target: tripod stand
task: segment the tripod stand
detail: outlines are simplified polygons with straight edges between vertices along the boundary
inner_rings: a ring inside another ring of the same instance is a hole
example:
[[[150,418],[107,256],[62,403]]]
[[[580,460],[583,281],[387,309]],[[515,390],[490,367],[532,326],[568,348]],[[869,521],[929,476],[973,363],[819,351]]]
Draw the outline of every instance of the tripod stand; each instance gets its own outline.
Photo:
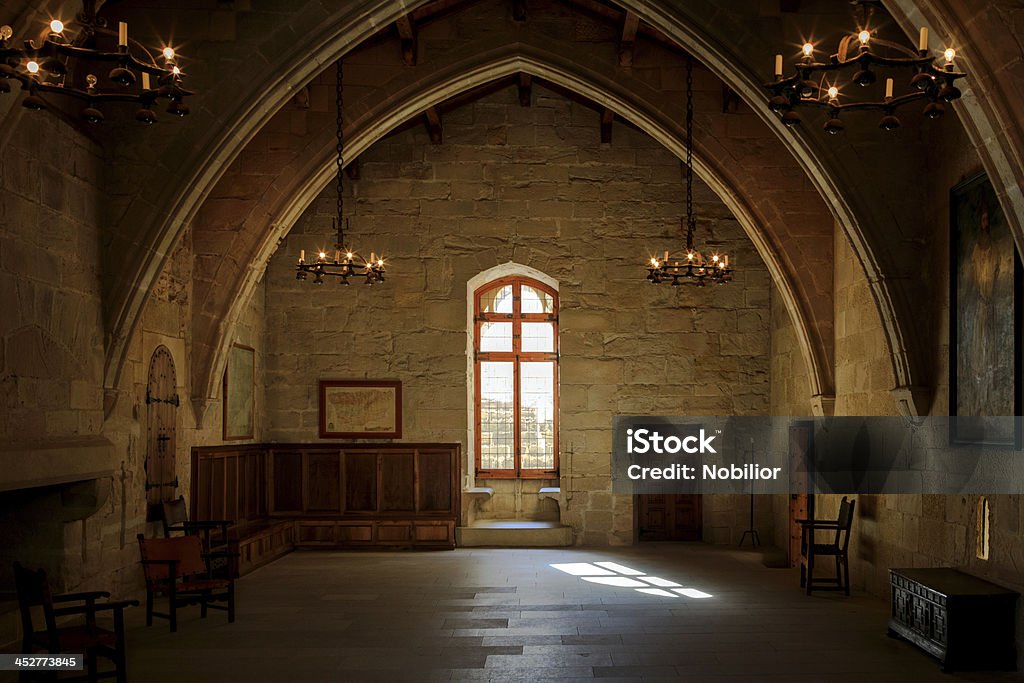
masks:
[[[742,534],[738,547],[742,547],[744,542],[749,535],[751,540],[752,548],[757,548],[760,544],[759,533],[755,527],[754,520],[755,513],[754,484],[752,479],[750,482],[749,507],[749,518],[748,527]],[[750,464],[754,464],[754,456],[753,439],[751,439],[750,458]]]

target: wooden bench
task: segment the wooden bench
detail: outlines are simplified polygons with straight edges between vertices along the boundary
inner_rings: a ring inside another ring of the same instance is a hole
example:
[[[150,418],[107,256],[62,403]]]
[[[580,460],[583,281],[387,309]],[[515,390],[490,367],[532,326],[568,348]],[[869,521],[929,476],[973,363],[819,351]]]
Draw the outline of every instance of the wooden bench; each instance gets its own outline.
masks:
[[[236,520],[229,530],[232,551],[237,552],[237,575],[243,575],[297,548],[355,548],[378,547],[425,549],[453,549],[460,510],[458,475],[460,468],[460,444],[316,444],[256,444],[241,446],[194,447],[192,453],[192,509],[198,518]]]
[[[237,554],[233,568],[235,576],[242,576],[289,553],[295,548],[296,526],[294,520],[268,520],[247,522],[244,526],[233,527],[229,532],[230,544],[233,552]]]

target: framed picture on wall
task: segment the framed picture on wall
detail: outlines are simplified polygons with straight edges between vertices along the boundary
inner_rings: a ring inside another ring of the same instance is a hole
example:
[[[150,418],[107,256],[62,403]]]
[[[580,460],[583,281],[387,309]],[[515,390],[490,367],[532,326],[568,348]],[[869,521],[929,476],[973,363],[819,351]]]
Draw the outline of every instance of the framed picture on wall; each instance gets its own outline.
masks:
[[[401,382],[397,380],[321,380],[319,384],[319,438],[402,438],[402,393]]]
[[[224,377],[223,396],[223,440],[238,440],[254,438],[255,354],[255,350],[251,347],[235,343],[229,350]]]
[[[950,200],[950,295],[949,406],[951,443],[1019,447],[1021,443],[1019,421],[1007,417],[1021,414],[1021,375],[1022,266],[1013,238],[993,188],[987,177],[982,173],[952,188]]]

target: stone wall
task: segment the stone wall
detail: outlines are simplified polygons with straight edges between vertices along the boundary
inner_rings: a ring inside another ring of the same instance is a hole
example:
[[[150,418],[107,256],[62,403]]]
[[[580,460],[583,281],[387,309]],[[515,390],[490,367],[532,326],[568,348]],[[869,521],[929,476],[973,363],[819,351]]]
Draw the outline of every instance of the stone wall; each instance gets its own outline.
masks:
[[[191,480],[191,450],[193,446],[222,444],[222,400],[212,400],[204,415],[198,415],[188,399],[191,390],[188,370],[191,359],[192,254],[191,241],[187,235],[169,260],[146,307],[139,328],[130,345],[126,368],[117,391],[116,402],[106,420],[103,432],[123,458],[120,472],[115,475],[111,495],[104,508],[91,518],[66,526],[68,561],[65,567],[65,581],[70,586],[89,582],[117,587],[126,594],[141,587],[136,534],[157,535],[159,526],[146,521],[145,463],[147,455],[147,405],[145,401],[150,362],[154,351],[163,344],[174,358],[180,406],[177,410],[176,459],[179,486],[175,493],[189,499]],[[265,422],[263,418],[264,393],[263,313],[264,299],[261,286],[237,329],[235,341],[256,348],[255,371],[254,441],[262,441]]]
[[[851,574],[854,587],[887,598],[889,567],[954,566],[1017,590],[1024,588],[1021,577],[1024,566],[1024,512],[1020,496],[989,496],[991,533],[989,560],[980,559],[976,556],[978,495],[859,495],[851,545]],[[890,391],[894,383],[879,312],[870,297],[864,272],[845,237],[837,231],[835,245],[836,415],[897,415],[896,405]],[[932,399],[928,415],[948,415],[949,257],[948,189],[978,170],[978,160],[957,131],[951,130],[946,149],[936,151],[930,179],[935,189],[932,202],[922,208],[922,219],[935,225],[931,241],[922,246],[918,276],[931,283],[929,297],[919,302],[921,317],[927,320],[934,347]],[[792,332],[788,319],[777,317],[773,309],[771,374],[771,406],[773,415],[798,414],[799,396],[788,392],[794,377],[804,375],[803,359],[789,352]],[[838,507],[838,496],[817,496],[817,517],[833,517]],[[784,543],[788,514],[779,500],[775,513],[776,543]],[[1017,627],[1020,662],[1024,664],[1024,617],[1019,617]]]
[[[601,144],[598,113],[535,85],[532,107],[520,107],[512,87],[444,115],[444,144],[431,146],[423,126],[415,125],[378,143],[360,157],[360,180],[347,183],[351,245],[387,255],[390,280],[380,288],[297,283],[292,272],[299,250],[331,244],[332,189],[326,190],[296,225],[269,265],[267,279],[267,437],[277,441],[317,440],[317,380],[325,378],[394,378],[403,381],[405,441],[459,441],[471,463],[468,441],[466,333],[468,280],[486,269],[511,261],[540,270],[560,283],[560,432],[562,488],[569,499],[561,519],[576,528],[578,543],[631,543],[633,536],[632,499],[610,494],[610,423],[615,414],[763,414],[768,408],[768,275],[753,247],[720,201],[700,182],[695,188],[700,242],[713,232],[739,268],[735,283],[727,287],[653,287],[644,281],[643,263],[653,253],[683,246],[678,227],[683,201],[679,160],[641,133],[616,122],[611,144]],[[530,493],[541,482],[525,482],[517,496],[515,482],[490,480],[498,492],[480,514],[498,517],[551,515]],[[713,501],[704,520],[716,539],[731,540],[743,530]]]
[[[772,286],[771,297],[771,347],[770,370],[770,415],[782,417],[803,417],[812,415],[811,393],[806,364],[797,346],[792,319],[783,304],[776,288]],[[765,531],[765,526],[758,526],[762,540],[770,540],[778,549],[789,552],[789,497],[785,495],[766,495],[758,498],[758,506],[770,511],[769,533]],[[773,449],[788,449],[788,444],[780,442],[771,444]]]
[[[18,109],[7,116],[0,175],[0,369],[0,444],[5,449],[24,443],[39,447],[91,439],[107,439],[113,447],[114,474],[87,491],[96,504],[89,508],[62,500],[61,489],[31,488],[0,494],[0,521],[17,514],[18,524],[4,523],[5,536],[0,548],[1,576],[8,577],[10,564],[17,559],[28,565],[48,567],[55,591],[103,589],[120,596],[137,594],[142,588],[136,533],[156,534],[156,525],[146,523],[146,388],[151,354],[164,344],[173,355],[181,403],[177,418],[177,492],[188,497],[190,447],[221,442],[220,405],[216,401],[200,427],[191,409],[189,380],[193,259],[191,239],[187,233],[166,265],[146,305],[141,325],[131,340],[128,364],[116,391],[105,395],[103,387],[104,347],[100,285],[101,225],[105,217],[105,147],[48,112],[30,113]],[[260,291],[237,331],[239,340],[257,348],[257,439],[261,438],[263,297]],[[17,639],[19,630],[12,603],[0,603],[0,645]],[[40,469],[39,477],[61,477],[61,472]]]
[[[103,367],[102,309],[99,280],[99,230],[103,158],[101,148],[52,116],[22,116],[0,159],[0,301],[4,312],[0,316],[0,440],[7,441],[99,434],[103,420],[102,371]]]

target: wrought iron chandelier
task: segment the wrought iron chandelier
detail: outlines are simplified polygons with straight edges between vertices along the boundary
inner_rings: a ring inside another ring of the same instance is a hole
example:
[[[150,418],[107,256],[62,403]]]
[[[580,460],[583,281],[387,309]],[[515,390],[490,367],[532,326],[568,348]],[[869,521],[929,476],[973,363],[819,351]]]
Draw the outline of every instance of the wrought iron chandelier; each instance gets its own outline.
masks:
[[[341,285],[349,285],[349,277],[364,277],[366,286],[384,281],[385,267],[383,256],[372,252],[369,259],[364,259],[345,245],[344,228],[347,224],[347,220],[344,216],[344,172],[343,149],[344,128],[343,115],[343,59],[339,59],[336,65],[336,100],[337,104],[336,125],[336,199],[337,215],[332,221],[332,225],[337,231],[337,240],[332,255],[322,248],[316,249],[317,258],[308,264],[305,259],[305,249],[301,250],[296,269],[296,280],[306,280],[310,273],[314,275],[313,283],[319,285],[323,284],[325,276],[337,277]]]
[[[7,25],[0,26],[0,94],[11,93],[11,81],[18,81],[26,95],[20,104],[30,110],[46,109],[48,96],[70,97],[85,103],[80,115],[89,123],[100,123],[106,118],[99,107],[109,102],[134,102],[140,105],[135,116],[140,123],[151,124],[158,120],[153,108],[159,99],[168,99],[167,113],[181,118],[190,112],[183,99],[193,93],[182,88],[182,75],[174,48],[166,45],[159,49],[162,65],[158,64],[149,48],[136,41],[129,41],[127,23],[119,22],[117,32],[106,29],[106,20],[96,15],[95,0],[83,0],[75,31],[57,17],[51,19],[42,38],[38,40],[25,39],[21,48],[14,45],[12,28]]]
[[[693,179],[694,175],[692,155],[693,145],[693,60],[688,55],[686,70],[686,113],[685,124],[686,146],[685,166],[686,174],[686,214],[680,224],[685,225],[686,243],[685,253],[674,256],[666,249],[661,260],[656,257],[651,257],[647,268],[648,272],[647,280],[654,284],[670,281],[672,286],[678,286],[687,281],[703,288],[708,282],[725,284],[731,281],[733,270],[729,264],[729,256],[714,251],[708,259],[694,248],[694,235],[696,227],[696,217],[693,210]]]
[[[883,112],[878,126],[885,131],[897,130],[902,125],[896,114],[897,109],[912,102],[927,101],[922,114],[931,119],[939,119],[945,112],[948,105],[962,96],[954,81],[966,75],[954,69],[955,49],[948,47],[943,52],[944,65],[940,67],[935,64],[937,57],[929,49],[928,28],[921,27],[917,50],[875,37],[869,25],[875,9],[881,5],[880,0],[852,0],[851,4],[862,11],[857,33],[845,35],[840,41],[836,52],[825,62],[815,61],[816,46],[810,41],[803,43],[801,60],[797,63],[793,75],[783,76],[783,54],[775,55],[775,80],[765,85],[772,93],[768,107],[779,114],[784,125],[791,127],[799,125],[802,119],[796,108],[807,107],[827,110],[828,116],[823,129],[830,134],[838,134],[846,128],[840,113],[856,110],[874,110]],[[899,82],[906,82],[907,92],[895,95],[896,77],[885,78],[884,96],[880,99],[859,99],[848,90],[844,93],[843,88],[850,83],[869,90],[878,79],[873,67],[898,72]],[[846,72],[853,72],[846,83],[842,79]]]

